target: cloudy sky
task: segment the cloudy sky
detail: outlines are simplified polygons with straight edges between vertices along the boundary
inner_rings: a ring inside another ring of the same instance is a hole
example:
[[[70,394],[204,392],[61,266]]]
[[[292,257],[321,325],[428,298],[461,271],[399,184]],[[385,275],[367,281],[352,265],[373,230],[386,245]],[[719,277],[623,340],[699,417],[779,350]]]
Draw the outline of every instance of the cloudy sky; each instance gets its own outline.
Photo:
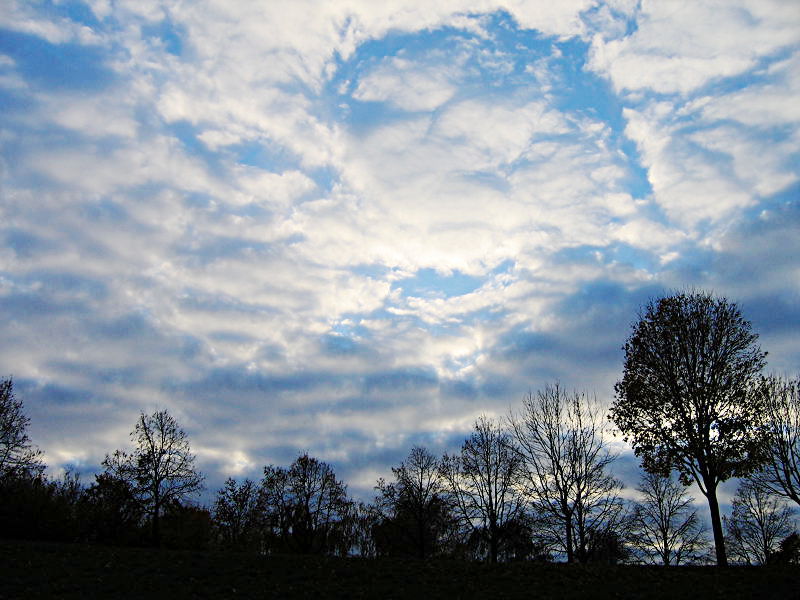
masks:
[[[641,303],[668,291],[696,286],[737,301],[769,352],[769,370],[792,374],[800,370],[800,5],[795,0],[645,1],[310,1],[0,0],[0,375],[10,375],[32,421],[30,432],[53,470],[72,464],[90,477],[106,453],[125,446],[138,413],[166,407],[186,430],[212,491],[226,475],[258,477],[264,464],[288,464],[301,449],[332,463],[353,492],[363,495],[417,443],[437,452],[458,447],[478,414],[503,415],[527,393],[554,381],[610,399],[622,368],[622,346]]]

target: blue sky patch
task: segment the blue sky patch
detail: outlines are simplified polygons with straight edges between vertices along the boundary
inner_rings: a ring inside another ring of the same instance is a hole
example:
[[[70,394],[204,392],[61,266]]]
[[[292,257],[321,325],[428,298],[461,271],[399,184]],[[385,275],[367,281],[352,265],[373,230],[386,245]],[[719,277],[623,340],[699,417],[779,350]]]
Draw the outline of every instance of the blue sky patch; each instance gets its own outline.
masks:
[[[399,280],[393,283],[393,288],[402,289],[403,296],[432,297],[441,297],[448,298],[467,294],[474,291],[484,283],[482,278],[471,276],[455,271],[449,275],[442,275],[432,268],[419,269],[413,277]]]
[[[15,60],[17,70],[26,80],[40,88],[50,90],[78,91],[89,92],[102,90],[108,86],[116,79],[116,75],[106,66],[107,54],[99,47],[79,45],[74,43],[52,44],[38,37],[6,30],[0,30],[0,53],[4,53]]]
[[[146,37],[150,37],[158,39],[168,53],[177,56],[181,56],[183,49],[182,33],[169,19],[165,19],[154,25],[146,25],[142,26],[142,34]]]

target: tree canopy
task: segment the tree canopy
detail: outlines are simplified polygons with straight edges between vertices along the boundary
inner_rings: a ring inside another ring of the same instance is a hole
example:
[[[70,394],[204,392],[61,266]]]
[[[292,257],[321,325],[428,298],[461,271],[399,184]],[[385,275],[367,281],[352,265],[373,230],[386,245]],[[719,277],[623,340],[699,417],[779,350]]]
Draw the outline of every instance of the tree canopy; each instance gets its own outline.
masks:
[[[188,437],[171,415],[166,410],[147,415],[142,412],[130,436],[136,445],[132,453],[117,451],[102,462],[109,475],[127,482],[135,492],[144,502],[151,517],[153,537],[157,544],[160,540],[159,525],[163,510],[167,506],[201,490],[204,477],[196,471],[194,464],[195,458],[190,449]]]
[[[624,346],[625,355],[623,377],[615,386],[616,399],[611,409],[611,418],[639,457],[645,470],[667,476],[673,468],[678,471],[681,482],[687,485],[694,480],[709,501],[718,565],[727,564],[716,492],[719,483],[733,477],[747,476],[764,461],[763,395],[759,390],[758,375],[765,364],[766,353],[761,351],[750,322],[743,318],[737,305],[704,292],[675,293],[647,303]]]

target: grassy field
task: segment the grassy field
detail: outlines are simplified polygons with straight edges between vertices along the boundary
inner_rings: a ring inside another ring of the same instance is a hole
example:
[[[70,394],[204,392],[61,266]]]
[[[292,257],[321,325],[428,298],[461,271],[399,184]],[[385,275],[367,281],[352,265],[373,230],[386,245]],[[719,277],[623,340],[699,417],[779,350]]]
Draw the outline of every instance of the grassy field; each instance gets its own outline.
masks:
[[[0,599],[23,598],[465,598],[505,598],[560,599],[595,598],[734,599],[738,598],[781,599],[800,598],[800,567],[767,568],[735,567],[723,570],[710,567],[689,567],[669,568],[629,566],[595,566],[523,564],[491,565],[446,561],[338,559],[302,556],[278,556],[266,557],[208,552],[162,551],[63,544],[0,541]]]

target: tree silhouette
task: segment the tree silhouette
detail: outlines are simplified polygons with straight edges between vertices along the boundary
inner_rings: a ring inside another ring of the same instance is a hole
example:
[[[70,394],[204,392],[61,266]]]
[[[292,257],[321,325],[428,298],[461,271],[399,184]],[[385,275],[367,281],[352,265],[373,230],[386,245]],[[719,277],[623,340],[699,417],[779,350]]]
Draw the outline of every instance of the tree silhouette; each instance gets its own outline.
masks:
[[[648,562],[658,562],[666,566],[684,563],[697,557],[706,546],[707,542],[704,535],[704,529],[693,506],[694,499],[687,495],[685,486],[671,477],[664,477],[659,474],[645,472],[637,489],[642,495],[642,499],[635,503],[630,523],[631,530],[630,535],[632,544]]]
[[[169,548],[191,550],[203,550],[208,548],[213,536],[213,523],[211,515],[207,509],[197,505],[172,499],[163,508],[161,533],[163,546]]]
[[[781,541],[793,532],[792,520],[793,512],[781,497],[774,495],[754,481],[746,479],[741,482],[733,499],[731,517],[725,520],[727,536],[730,541],[732,555],[748,564],[766,564],[778,548]]]
[[[82,537],[88,541],[112,544],[126,545],[139,543],[142,537],[141,526],[144,513],[143,506],[129,482],[115,477],[108,473],[101,473],[95,477],[95,483],[85,490],[80,502],[80,506]]]
[[[586,559],[590,531],[598,532],[606,529],[606,525],[615,521],[622,508],[618,494],[622,487],[621,483],[609,474],[608,467],[616,457],[608,449],[603,438],[604,420],[597,402],[578,392],[569,394],[556,384],[524,397],[522,414],[511,414],[509,421],[519,454],[525,489],[535,512],[551,522],[562,531],[557,537],[569,562]]]
[[[667,475],[674,467],[685,485],[696,482],[709,503],[718,566],[726,566],[727,562],[717,492],[718,484],[730,478],[750,475],[763,461],[765,429],[761,426],[765,404],[757,385],[757,375],[764,365],[766,356],[756,343],[757,335],[751,331],[751,324],[743,319],[736,305],[707,293],[677,293],[647,304],[624,347],[625,355],[623,378],[615,385],[616,397],[610,416],[641,459],[645,471]]]
[[[381,552],[415,556],[423,559],[440,552],[444,540],[453,523],[450,505],[447,501],[446,485],[439,468],[439,460],[424,448],[414,445],[405,461],[392,468],[394,482],[388,483],[382,479],[378,480],[376,506],[381,512]]]
[[[161,545],[160,522],[163,510],[170,503],[178,502],[201,490],[204,478],[194,468],[195,457],[191,452],[187,436],[167,410],[162,410],[148,416],[142,412],[130,436],[136,446],[132,454],[118,450],[111,456],[107,455],[102,464],[110,476],[125,481],[135,492],[151,518],[152,536],[155,545]]]
[[[780,542],[778,550],[770,556],[769,561],[772,564],[800,564],[800,535],[795,531]]]
[[[359,502],[351,504],[350,519],[350,548],[357,555],[363,558],[373,558],[379,555],[378,546],[378,540],[379,536],[376,532],[384,518],[375,505]]]
[[[409,554],[423,559],[439,552],[442,540],[451,526],[451,508],[447,501],[446,484],[440,472],[438,459],[424,448],[415,445],[406,460],[392,470],[394,481],[390,483],[380,479],[376,488],[379,493],[376,502],[382,513],[382,523],[384,530],[392,533],[385,538],[390,542],[394,553]]]
[[[306,554],[323,554],[333,550],[332,539],[338,524],[349,516],[350,504],[346,490],[346,485],[337,479],[331,466],[303,452],[288,468],[269,466],[265,467],[262,485],[267,521],[278,549]]]
[[[22,473],[41,474],[45,468],[41,458],[41,452],[33,446],[27,433],[27,428],[31,420],[23,413],[23,402],[15,398],[13,387],[13,379],[9,377],[0,381],[0,477],[8,475],[18,475]]]
[[[228,478],[223,487],[218,492],[214,505],[214,521],[223,545],[228,548],[240,550],[245,549],[258,549],[264,516],[264,506],[263,495],[258,485],[248,479],[239,484],[233,478]]]
[[[473,532],[473,536],[486,536],[488,540],[488,554],[491,562],[496,564],[504,539],[505,525],[519,516],[523,509],[523,500],[519,488],[521,460],[518,451],[513,448],[511,436],[496,423],[482,415],[476,422],[472,433],[465,441],[459,455],[444,455],[440,469],[447,483],[455,507],[463,521]]]
[[[763,468],[756,476],[758,483],[773,493],[791,500],[800,506],[800,379],[791,380],[787,378],[770,377],[764,379],[764,388],[766,411],[766,417],[769,430],[767,460]]]

